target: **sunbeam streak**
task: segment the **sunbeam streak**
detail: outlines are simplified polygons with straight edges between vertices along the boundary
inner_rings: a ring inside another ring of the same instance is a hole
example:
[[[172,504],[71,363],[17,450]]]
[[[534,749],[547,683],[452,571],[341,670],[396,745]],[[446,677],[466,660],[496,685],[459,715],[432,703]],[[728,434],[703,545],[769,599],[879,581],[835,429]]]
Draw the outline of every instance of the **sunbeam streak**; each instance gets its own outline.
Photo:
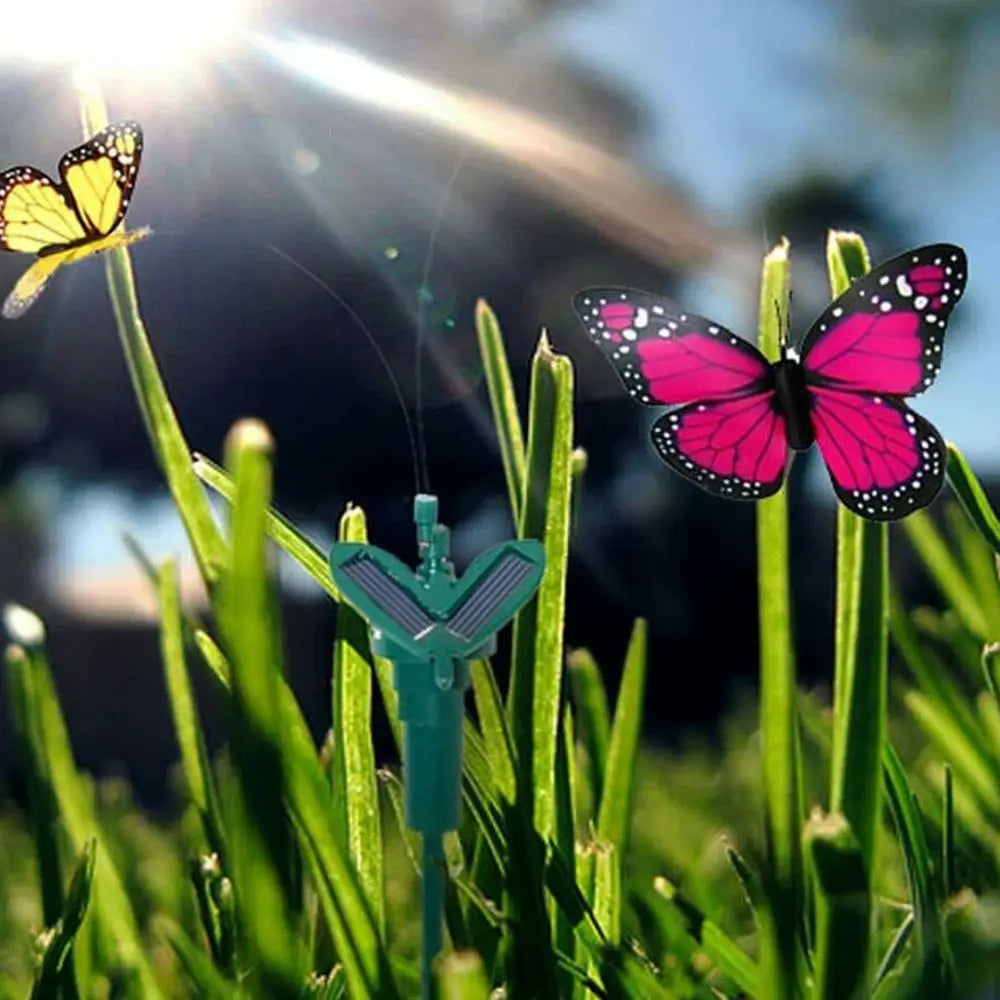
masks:
[[[462,137],[513,166],[524,178],[577,217],[587,221],[622,246],[659,265],[698,269],[725,251],[731,265],[739,272],[752,258],[745,241],[708,224],[682,200],[642,176],[626,160],[610,154],[539,117],[497,99],[441,87],[384,66],[345,46],[329,40],[320,42],[303,36],[277,37],[255,33],[255,46],[285,69],[316,86],[382,112],[414,118],[435,129]]]

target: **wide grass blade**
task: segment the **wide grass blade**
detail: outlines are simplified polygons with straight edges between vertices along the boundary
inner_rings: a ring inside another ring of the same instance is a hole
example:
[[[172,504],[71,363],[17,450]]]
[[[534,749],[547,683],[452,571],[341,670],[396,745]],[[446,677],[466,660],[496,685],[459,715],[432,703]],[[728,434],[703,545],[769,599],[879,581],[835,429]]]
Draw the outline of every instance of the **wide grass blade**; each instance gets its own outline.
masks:
[[[221,974],[198,946],[194,944],[180,928],[173,924],[164,929],[164,935],[195,991],[195,995],[201,1000],[237,1000],[244,995],[242,990],[234,985]]]
[[[760,726],[762,749],[765,835],[768,869],[768,895],[771,902],[774,936],[762,926],[761,959],[764,981],[771,984],[772,996],[778,999],[794,996],[797,943],[803,895],[800,829],[803,817],[800,782],[801,755],[796,710],[796,677],[791,630],[791,602],[788,561],[788,521],[786,489],[759,502],[756,509],[760,654]],[[788,242],[782,239],[765,257],[761,282],[759,325],[759,347],[770,362],[778,359],[788,312]]]
[[[872,921],[872,894],[881,821],[881,758],[885,735],[888,675],[887,636],[887,530],[884,524],[865,521],[841,506],[838,511],[833,744],[831,758],[831,813],[841,813],[856,840],[867,882],[867,891],[863,895],[867,921]],[[869,269],[868,256],[864,243],[856,234],[832,231],[828,236],[827,257],[831,291],[837,297]],[[824,956],[855,933],[855,921],[860,919],[854,909],[827,905],[816,950]],[[871,932],[858,939],[859,962],[871,962]],[[836,857],[845,858],[847,849],[838,839],[836,846],[827,845]],[[830,905],[829,893],[817,871],[819,892],[825,894]]]
[[[484,299],[479,299],[476,304],[475,321],[481,355],[497,433],[514,525],[520,524],[526,472],[525,445],[509,365],[501,331],[496,315]]]
[[[543,891],[545,844],[554,831],[556,815],[556,758],[564,652],[563,634],[570,519],[573,373],[570,360],[553,352],[543,332],[532,364],[526,473],[519,525],[519,537],[542,539],[547,563],[539,589],[514,620],[511,676],[508,704],[512,742],[516,749],[516,807],[506,807],[508,891],[512,924],[518,932],[506,935],[508,987],[513,996],[555,996],[557,991],[555,964]]]
[[[331,776],[335,815],[342,826],[343,842],[354,865],[380,935],[385,933],[383,847],[372,731],[372,667],[366,655],[369,645],[367,624],[351,607],[342,603],[338,608],[333,660],[332,699],[333,750]],[[341,517],[338,541],[367,543],[365,515],[361,509],[352,506]]]
[[[259,993],[277,999],[298,997],[303,961],[292,930],[295,900],[292,876],[293,843],[283,808],[284,779],[279,747],[282,735],[280,715],[281,653],[273,596],[270,587],[263,522],[271,491],[271,438],[265,427],[257,421],[242,421],[231,430],[226,443],[227,461],[236,484],[231,527],[232,564],[221,585],[220,623],[231,669],[230,740],[233,768],[240,781],[227,794],[227,827],[230,832],[230,865],[235,883],[240,924],[248,944],[248,958]]]
[[[160,648],[170,706],[188,792],[201,819],[209,848],[225,859],[226,854],[224,832],[220,808],[199,719],[185,657],[183,627],[176,563],[169,559],[158,571],[157,588],[160,613]]]
[[[120,339],[135,393],[153,449],[189,538],[203,578],[211,588],[217,580],[227,557],[224,542],[213,517],[205,492],[191,469],[191,454],[165,388],[140,311],[130,254],[126,245],[109,250],[105,257],[108,286]],[[81,110],[85,139],[108,125],[108,114],[103,98],[91,80],[81,92]]]
[[[553,830],[555,754],[564,653],[563,644],[571,487],[573,371],[570,360],[553,352],[544,333],[539,342],[532,367],[527,472],[519,526],[519,537],[542,539],[546,558],[545,571],[536,595],[515,618],[509,702],[512,736],[518,755],[518,796],[533,804],[532,814],[537,831],[545,839]]]
[[[515,800],[515,756],[512,739],[500,692],[491,666],[487,660],[473,660],[470,665],[470,675],[477,715],[496,786],[500,794],[510,802]]]

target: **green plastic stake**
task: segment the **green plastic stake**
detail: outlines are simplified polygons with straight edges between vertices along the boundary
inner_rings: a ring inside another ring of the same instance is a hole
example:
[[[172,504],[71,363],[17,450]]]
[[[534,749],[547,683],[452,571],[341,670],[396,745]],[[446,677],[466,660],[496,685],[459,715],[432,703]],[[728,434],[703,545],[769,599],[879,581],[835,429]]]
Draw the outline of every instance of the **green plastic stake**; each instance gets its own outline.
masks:
[[[434,495],[418,494],[413,502],[420,562],[415,572],[390,553],[371,545],[347,542],[334,544],[330,556],[331,575],[341,594],[372,626],[372,651],[392,661],[403,732],[404,798],[406,823],[422,835],[422,996],[430,1000],[432,963],[443,944],[444,871],[443,834],[459,827],[464,708],[470,662],[494,653],[497,633],[535,593],[544,571],[544,548],[537,540],[508,541],[481,553],[458,579],[449,557],[449,530],[437,521],[438,501]]]

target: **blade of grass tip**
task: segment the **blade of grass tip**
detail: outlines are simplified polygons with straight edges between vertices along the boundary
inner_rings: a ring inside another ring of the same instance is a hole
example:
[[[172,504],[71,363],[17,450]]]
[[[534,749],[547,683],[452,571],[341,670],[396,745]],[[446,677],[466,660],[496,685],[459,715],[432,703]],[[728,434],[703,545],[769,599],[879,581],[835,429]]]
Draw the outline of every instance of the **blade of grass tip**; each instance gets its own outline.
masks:
[[[38,699],[34,687],[30,658],[8,655],[7,660],[8,688],[19,760],[23,771],[28,801],[28,815],[38,867],[44,926],[52,926],[61,914],[64,904],[62,867],[59,848],[60,836],[58,806],[50,778],[45,745],[37,712]],[[9,635],[23,635],[39,631],[42,625],[33,613],[19,606],[9,604],[4,610],[4,622]]]
[[[578,521],[578,514],[588,462],[588,453],[581,447],[575,447],[571,454],[571,474],[572,482],[571,505],[571,536]]]
[[[600,669],[587,649],[577,649],[570,653],[567,664],[570,693],[572,697],[577,728],[587,753],[586,779],[590,804],[595,814],[601,803],[606,762],[610,737],[610,716],[606,691]]]
[[[47,941],[39,970],[31,996],[31,1000],[53,1000],[57,997],[66,997],[67,992],[59,993],[61,985],[73,995],[77,995],[75,979],[68,987],[64,984],[66,971],[76,935],[82,924],[88,908],[92,889],[96,851],[96,839],[91,837],[85,843],[76,864],[66,896],[65,907],[57,923],[46,932]]]
[[[867,980],[870,922],[868,877],[860,848],[846,819],[840,814],[821,815],[817,810],[804,827],[805,852],[815,879],[816,947],[814,958],[814,1000],[854,1000],[861,997]]]
[[[768,878],[774,935],[761,926],[761,958],[764,981],[771,983],[776,998],[791,997],[794,992],[797,938],[802,919],[802,878],[800,830],[803,814],[800,783],[801,756],[796,711],[796,674],[791,635],[791,604],[788,562],[788,519],[786,490],[756,504],[760,654],[760,721],[765,809],[765,839],[769,872]],[[784,238],[764,257],[760,298],[759,347],[769,362],[780,358],[783,328],[788,316],[789,246]]]
[[[8,646],[5,654],[8,670],[21,669],[31,672],[34,703],[31,710],[37,720],[49,777],[63,827],[74,849],[80,853],[99,829],[90,788],[76,769],[65,724],[44,649],[44,626],[34,615],[31,628],[24,624],[14,638],[24,644]],[[114,955],[117,963],[135,977],[144,1000],[159,1000],[163,997],[143,949],[136,916],[114,862],[98,838],[94,874],[94,918],[99,946],[103,955]]]
[[[206,839],[211,849],[224,859],[226,855],[222,819],[203,734],[198,716],[184,651],[183,625],[176,563],[169,559],[158,571],[158,594],[160,613],[160,646],[169,702],[189,795],[201,818]]]
[[[106,273],[117,327],[136,397],[156,456],[191,543],[194,554],[206,584],[214,585],[227,558],[223,539],[214,519],[205,493],[191,469],[190,451],[163,382],[140,311],[129,250],[125,245],[109,250],[106,256]],[[93,79],[80,79],[81,112],[85,139],[108,125],[108,113],[98,86]]]
[[[947,479],[969,520],[994,552],[1000,554],[1000,523],[987,498],[985,492],[958,447],[948,441]]]
[[[887,532],[885,524],[868,522],[840,506],[838,516],[833,747],[831,758],[831,813],[842,813],[857,843],[868,883],[866,903],[869,922],[874,912],[872,892],[877,855],[877,840],[881,825],[881,760],[885,735],[888,677],[887,582]],[[867,249],[857,234],[831,231],[826,247],[832,294],[841,295],[868,268]],[[822,931],[830,940],[819,941],[816,948],[824,954],[845,936],[852,935],[852,915],[842,909],[830,907]],[[870,934],[859,940],[860,958],[871,963]],[[846,927],[837,927],[842,918]]]
[[[484,298],[476,302],[475,323],[494,420],[497,432],[514,525],[520,524],[526,472],[525,446],[510,369],[502,334],[496,315]]]
[[[343,825],[344,841],[381,936],[385,934],[385,882],[383,866],[383,843],[378,798],[372,725],[372,668],[368,659],[369,641],[367,623],[346,603],[338,606],[331,686],[334,745],[331,777],[335,811]],[[361,509],[348,506],[340,521],[338,541],[367,543],[366,516]]]
[[[573,371],[570,360],[553,352],[543,330],[532,364],[526,475],[519,525],[519,537],[542,539],[545,549],[545,572],[536,595],[515,618],[513,629],[511,678],[508,702],[512,740],[517,749],[516,810],[508,809],[509,891],[512,924],[516,927],[507,956],[508,985],[513,996],[555,995],[557,988],[554,959],[543,892],[545,844],[554,829],[556,744],[560,709],[571,487]]]
[[[612,845],[621,864],[625,854],[633,804],[636,765],[645,689],[647,654],[647,623],[640,617],[635,622],[626,655],[606,760],[605,779],[597,820],[597,835],[599,840]]]
[[[270,506],[265,515],[265,526],[268,536],[296,562],[336,602],[341,598],[329,572],[328,554],[301,532],[289,519]],[[230,475],[222,468],[203,455],[196,453],[192,461],[192,468],[197,478],[231,504],[235,491],[235,485]]]
[[[454,952],[443,956],[436,962],[435,969],[438,1000],[490,1000],[490,989],[481,958],[473,952]]]

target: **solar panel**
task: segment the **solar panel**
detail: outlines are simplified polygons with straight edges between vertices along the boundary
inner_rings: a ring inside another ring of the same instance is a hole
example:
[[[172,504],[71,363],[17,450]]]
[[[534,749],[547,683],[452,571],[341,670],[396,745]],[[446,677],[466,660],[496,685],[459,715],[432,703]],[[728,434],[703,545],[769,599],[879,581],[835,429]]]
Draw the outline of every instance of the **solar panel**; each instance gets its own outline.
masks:
[[[513,552],[507,552],[479,582],[475,588],[457,608],[448,623],[448,630],[459,638],[470,639],[489,620],[532,570],[534,564]]]
[[[364,551],[340,566],[340,571],[371,599],[381,610],[385,612],[397,623],[405,628],[408,634],[415,637],[434,625],[434,621],[405,588],[389,575]]]

